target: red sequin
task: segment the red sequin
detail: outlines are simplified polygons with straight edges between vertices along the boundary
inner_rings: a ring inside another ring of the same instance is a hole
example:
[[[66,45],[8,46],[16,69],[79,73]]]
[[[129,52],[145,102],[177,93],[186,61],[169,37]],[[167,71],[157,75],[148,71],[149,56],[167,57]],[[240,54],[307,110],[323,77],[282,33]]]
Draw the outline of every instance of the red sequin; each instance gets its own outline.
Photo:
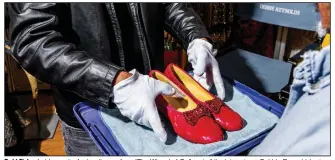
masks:
[[[195,126],[197,122],[200,118],[205,116],[210,117],[211,117],[211,113],[210,112],[207,108],[202,105],[199,104],[196,109],[190,111],[184,112],[183,113],[184,116],[187,121],[190,125]]]
[[[223,102],[218,98],[215,98],[211,100],[205,102],[207,105],[210,111],[215,113],[218,114],[220,112],[221,106],[224,106]]]

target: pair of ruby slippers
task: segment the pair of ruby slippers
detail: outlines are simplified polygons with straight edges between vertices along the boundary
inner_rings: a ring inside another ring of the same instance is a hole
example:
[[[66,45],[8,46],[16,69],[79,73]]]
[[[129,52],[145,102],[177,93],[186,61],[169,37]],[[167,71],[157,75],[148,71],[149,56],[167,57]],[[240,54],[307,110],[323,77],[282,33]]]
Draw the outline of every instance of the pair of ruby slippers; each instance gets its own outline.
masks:
[[[164,73],[154,70],[150,72],[150,76],[156,79],[170,84],[181,93],[183,94],[183,98],[172,96],[159,95],[156,99],[156,102],[160,111],[169,119],[176,133],[184,139],[193,143],[207,144],[223,140],[224,136],[222,128],[227,131],[236,131],[242,129],[243,125],[243,120],[240,115],[231,109],[218,98],[210,93],[197,82],[183,70],[174,64],[169,64]]]

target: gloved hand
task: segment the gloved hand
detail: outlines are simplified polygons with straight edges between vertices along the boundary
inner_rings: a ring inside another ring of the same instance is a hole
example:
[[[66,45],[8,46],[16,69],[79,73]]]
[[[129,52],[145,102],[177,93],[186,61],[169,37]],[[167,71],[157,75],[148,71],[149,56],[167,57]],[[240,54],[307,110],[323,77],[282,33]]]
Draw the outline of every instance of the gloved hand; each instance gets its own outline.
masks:
[[[217,60],[214,57],[213,51],[213,47],[210,43],[205,40],[199,39],[194,39],[189,45],[187,51],[188,57],[188,61],[191,63],[194,70],[194,74],[193,78],[197,81],[205,88],[209,90],[212,85],[214,84],[217,91],[218,97],[222,100],[224,99],[225,95],[224,85],[220,72]]]
[[[133,75],[128,78],[121,81],[116,84],[113,89],[114,93],[114,96],[112,100],[120,110],[121,114],[127,117],[138,124],[143,125],[147,127],[152,128],[155,133],[162,142],[165,142],[167,139],[167,134],[161,121],[159,116],[155,102],[155,98],[160,94],[169,95],[173,95],[176,90],[166,83],[160,81],[152,78],[146,75],[139,74],[135,69],[129,72]]]

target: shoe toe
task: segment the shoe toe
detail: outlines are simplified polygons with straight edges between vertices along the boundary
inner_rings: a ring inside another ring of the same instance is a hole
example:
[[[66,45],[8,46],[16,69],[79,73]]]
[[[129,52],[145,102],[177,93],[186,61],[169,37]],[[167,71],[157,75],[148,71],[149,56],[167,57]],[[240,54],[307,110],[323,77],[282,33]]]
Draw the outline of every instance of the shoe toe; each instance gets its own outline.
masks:
[[[224,129],[228,131],[235,131],[239,130],[243,128],[243,120],[241,116],[237,113],[231,109],[227,107],[222,107],[222,108],[219,114],[217,115],[215,115],[215,119],[218,124]]]
[[[206,144],[215,142],[222,141],[224,137],[222,129],[219,126],[214,120],[210,118],[205,117],[200,119],[199,120],[197,124],[194,128],[193,134],[192,136],[195,142],[197,143]]]

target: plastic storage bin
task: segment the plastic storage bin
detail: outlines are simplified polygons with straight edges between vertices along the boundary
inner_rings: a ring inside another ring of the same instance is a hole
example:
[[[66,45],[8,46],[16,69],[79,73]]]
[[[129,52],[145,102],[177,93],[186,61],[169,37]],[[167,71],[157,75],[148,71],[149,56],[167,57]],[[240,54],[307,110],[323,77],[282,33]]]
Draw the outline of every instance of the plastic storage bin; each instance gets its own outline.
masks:
[[[82,102],[74,106],[74,112],[76,117],[103,154],[108,155],[128,155],[122,149],[121,144],[118,143],[113,134],[104,124],[103,120],[99,117],[99,106],[90,106],[88,103]],[[231,80],[230,82],[242,93],[248,96],[252,101],[280,118],[284,110],[284,107],[276,102],[260,94],[256,91],[252,89],[237,81]],[[261,142],[269,132],[271,130],[268,130],[263,133],[229,150],[217,155],[237,155],[247,150],[252,148]]]

